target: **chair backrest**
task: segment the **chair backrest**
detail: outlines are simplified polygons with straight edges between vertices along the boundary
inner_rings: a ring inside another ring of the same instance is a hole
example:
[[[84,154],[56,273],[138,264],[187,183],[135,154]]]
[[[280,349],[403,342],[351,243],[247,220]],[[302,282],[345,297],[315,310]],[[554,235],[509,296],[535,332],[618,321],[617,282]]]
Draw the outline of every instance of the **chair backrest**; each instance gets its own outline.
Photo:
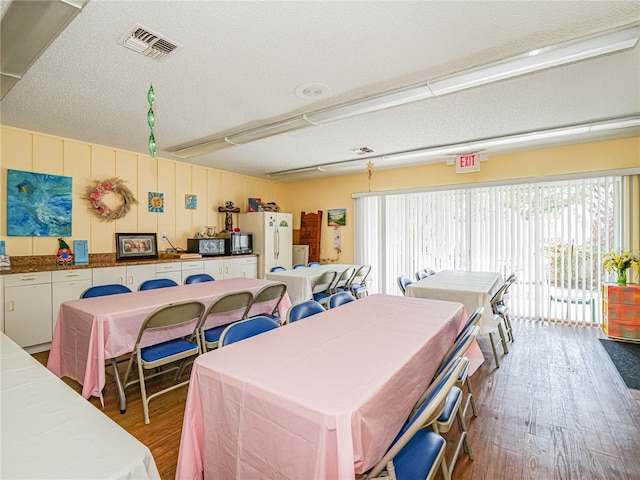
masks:
[[[313,300],[310,300],[291,306],[287,312],[287,317],[285,323],[291,323],[325,311],[324,307],[318,302]]]
[[[108,284],[106,285],[100,285],[91,287],[86,290],[82,293],[80,298],[88,298],[118,294],[123,293],[131,293],[130,289],[124,285],[118,284]]]
[[[139,287],[139,291],[154,289],[171,287],[179,285],[176,282],[170,279],[166,278],[160,278],[158,279],[152,279],[144,281]]]
[[[496,309],[496,305],[500,304],[503,300],[503,297],[507,289],[509,288],[510,284],[509,282],[505,281],[501,287],[496,292],[492,297],[490,301],[491,304],[493,308],[493,313],[499,313]]]
[[[468,363],[467,358],[462,358],[451,364],[450,368],[437,377],[431,384],[423,396],[419,405],[405,423],[389,448],[385,454],[368,473],[367,478],[375,478],[380,474],[419,430],[435,421],[443,409],[448,394],[450,390],[456,382],[458,377]],[[426,474],[420,471],[419,478],[425,478]]]
[[[306,268],[307,268],[307,265],[305,264],[297,264],[293,266],[293,269]]]
[[[416,272],[415,276],[417,281],[419,281],[428,277],[429,276],[426,271],[427,270],[420,270]]]
[[[152,312],[147,316],[140,329],[136,344],[139,344],[143,335],[146,330],[161,329],[190,322],[195,321],[193,332],[198,328],[206,308],[202,302],[196,301],[187,301],[169,304],[158,308]]]
[[[470,346],[477,337],[481,328],[477,325],[470,328],[467,333],[457,340],[451,348],[445,355],[437,371],[435,376],[439,375],[443,371],[458,358],[463,357]]]
[[[286,268],[282,266],[275,266],[271,268],[270,271],[271,272],[286,271]]]
[[[402,275],[398,277],[398,285],[404,295],[406,292],[406,287],[412,283],[414,282],[407,276],[403,275]]]
[[[319,266],[322,264],[319,262],[309,262],[308,266],[310,267]]]
[[[370,273],[371,269],[371,265],[362,265],[357,268],[356,272],[355,272],[350,285],[366,285],[366,279]]]
[[[472,315],[467,321],[463,327],[458,333],[453,343],[455,343],[463,336],[474,326],[478,325],[484,313],[484,307],[479,307]]]
[[[220,346],[225,346],[254,336],[279,327],[279,325],[276,321],[264,316],[256,316],[228,325],[223,331],[220,336],[219,343]]]
[[[277,302],[269,313],[273,315],[278,311],[280,303],[287,290],[287,285],[284,283],[277,283],[268,285],[267,285],[260,289],[253,297],[249,310],[255,305],[264,302],[271,301],[277,299]]]
[[[335,293],[331,295],[328,302],[329,309],[357,300],[350,292],[346,291]]]
[[[333,284],[337,275],[336,271],[330,270],[332,271],[327,271],[322,274],[314,283],[312,289],[312,293],[317,293],[329,291]]]
[[[201,283],[206,282],[215,281],[215,280],[211,275],[204,273],[198,273],[200,274],[195,274],[188,276],[185,280],[185,284]]]
[[[253,299],[253,294],[248,291],[238,291],[225,294],[219,297],[209,306],[203,319],[203,324],[209,315],[223,314],[231,312],[238,311],[242,314],[233,321],[246,319]]]
[[[336,293],[339,288],[344,289],[348,287],[349,282],[352,278],[355,272],[355,267],[348,267],[340,274],[331,289],[332,293]]]
[[[437,273],[436,271],[430,268],[425,268],[427,269],[424,269],[428,276],[429,276],[433,275]]]

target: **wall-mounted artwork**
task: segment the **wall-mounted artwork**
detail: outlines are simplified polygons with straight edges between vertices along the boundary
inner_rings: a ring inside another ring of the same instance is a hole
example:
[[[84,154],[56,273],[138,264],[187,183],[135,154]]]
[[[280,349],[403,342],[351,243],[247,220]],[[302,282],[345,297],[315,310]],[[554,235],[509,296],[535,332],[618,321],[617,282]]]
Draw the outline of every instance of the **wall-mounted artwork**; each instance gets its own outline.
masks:
[[[156,213],[164,213],[164,194],[156,192],[148,192],[148,211]]]
[[[327,217],[328,221],[328,226],[346,226],[346,209],[328,209],[328,213]]]
[[[191,194],[185,194],[185,209],[197,209],[197,195]]]
[[[7,236],[72,236],[72,178],[68,177],[15,170],[7,170]]]

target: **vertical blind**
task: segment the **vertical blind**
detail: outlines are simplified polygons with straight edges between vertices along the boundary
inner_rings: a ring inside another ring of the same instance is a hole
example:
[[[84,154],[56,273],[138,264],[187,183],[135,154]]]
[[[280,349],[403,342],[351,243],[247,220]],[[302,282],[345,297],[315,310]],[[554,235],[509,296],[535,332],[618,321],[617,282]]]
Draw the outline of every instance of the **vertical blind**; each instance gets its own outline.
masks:
[[[602,272],[602,254],[621,244],[621,176],[421,192],[384,194],[356,198],[356,262],[372,264],[370,292],[401,294],[397,285],[397,276],[406,275],[413,278],[416,271],[428,267],[436,270],[455,269],[500,272],[504,279],[513,271],[519,277],[510,291],[510,304],[514,316],[527,319],[547,319],[589,325],[601,322],[599,292],[603,281],[613,281],[614,277]]]

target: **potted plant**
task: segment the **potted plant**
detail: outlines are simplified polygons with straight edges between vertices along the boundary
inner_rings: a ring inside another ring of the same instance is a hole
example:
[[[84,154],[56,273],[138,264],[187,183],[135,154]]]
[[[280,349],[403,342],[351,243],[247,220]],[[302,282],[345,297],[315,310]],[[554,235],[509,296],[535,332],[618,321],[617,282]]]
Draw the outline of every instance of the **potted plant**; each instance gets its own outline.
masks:
[[[605,254],[603,258],[603,267],[608,272],[614,271],[617,272],[617,283],[621,286],[625,286],[627,282],[627,272],[631,267],[631,269],[640,271],[640,251],[621,251],[613,250]]]

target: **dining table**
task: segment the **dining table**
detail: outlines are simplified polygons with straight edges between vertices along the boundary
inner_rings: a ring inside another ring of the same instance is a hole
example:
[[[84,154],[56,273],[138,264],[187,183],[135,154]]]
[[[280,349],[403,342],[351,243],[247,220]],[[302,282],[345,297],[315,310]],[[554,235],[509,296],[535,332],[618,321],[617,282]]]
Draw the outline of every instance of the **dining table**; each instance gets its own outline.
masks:
[[[338,278],[344,270],[350,267],[358,268],[360,265],[344,264],[323,264],[323,265],[270,272],[265,273],[265,278],[280,281],[287,284],[287,288],[292,304],[296,304],[313,299],[313,287],[316,281],[327,271],[336,271]]]
[[[412,408],[428,385],[467,316],[461,303],[374,294],[199,356],[194,363],[186,402],[176,476],[180,480],[208,478],[315,479],[349,479],[370,469],[383,455],[406,420]]]
[[[105,363],[111,359],[122,412],[126,410],[126,398],[116,363],[117,357],[133,352],[140,328],[147,316],[156,309],[171,303],[190,301],[200,301],[207,307],[224,294],[241,291],[249,291],[254,294],[263,287],[277,282],[269,280],[239,277],[227,279],[105,296],[66,301],[60,306],[47,366],[58,377],[66,376],[82,384],[82,397],[98,396],[104,405],[102,391],[106,382]],[[146,332],[140,343],[143,347],[189,334],[196,327],[195,323]],[[203,326],[210,328],[238,320],[235,311],[228,314],[210,315]],[[272,310],[278,300],[272,300],[251,306],[250,315]],[[280,301],[279,312],[283,319],[291,303],[287,294]]]
[[[0,427],[1,434],[0,463],[0,479],[108,479],[113,480],[136,479],[159,479],[160,475],[150,449],[84,399],[9,338],[0,332]]]
[[[407,287],[405,295],[411,297],[456,301],[464,305],[468,315],[472,315],[479,307],[484,307],[485,311],[480,323],[480,334],[497,331],[497,326],[493,318],[491,299],[504,283],[501,273],[495,272],[456,270],[443,270],[424,279],[412,283]]]

